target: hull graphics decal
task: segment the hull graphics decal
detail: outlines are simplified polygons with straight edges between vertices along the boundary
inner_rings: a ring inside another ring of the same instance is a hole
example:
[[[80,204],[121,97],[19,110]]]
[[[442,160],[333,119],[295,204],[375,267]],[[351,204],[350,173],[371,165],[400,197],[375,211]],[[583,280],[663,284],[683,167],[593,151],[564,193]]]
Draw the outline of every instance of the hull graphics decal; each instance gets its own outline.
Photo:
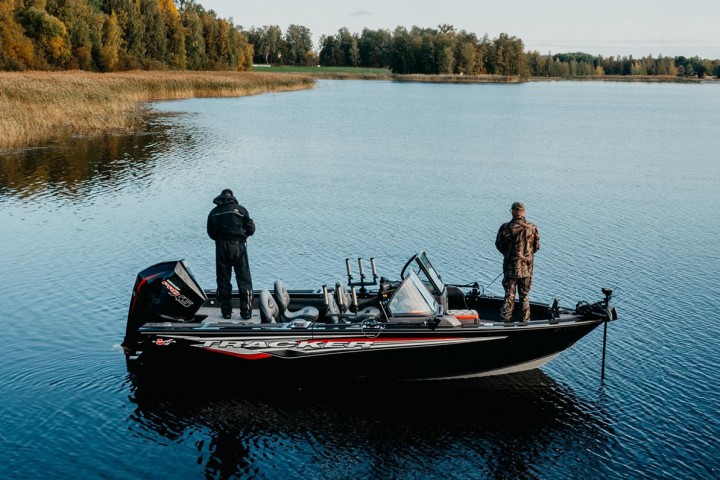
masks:
[[[458,337],[420,338],[392,338],[384,339],[360,337],[356,338],[346,337],[323,338],[319,339],[298,338],[203,338],[178,336],[174,338],[193,342],[190,346],[208,351],[234,356],[248,360],[260,360],[273,357],[282,358],[295,358],[311,356],[356,352],[411,348],[422,348],[474,343],[504,339],[506,336],[472,338]]]

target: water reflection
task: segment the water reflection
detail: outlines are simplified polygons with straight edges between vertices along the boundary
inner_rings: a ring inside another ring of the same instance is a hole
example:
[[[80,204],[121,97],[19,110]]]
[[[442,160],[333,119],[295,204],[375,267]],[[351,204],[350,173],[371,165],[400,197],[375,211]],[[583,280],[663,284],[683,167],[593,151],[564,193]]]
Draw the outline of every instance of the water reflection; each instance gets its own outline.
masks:
[[[160,116],[149,122],[143,132],[130,134],[117,133],[94,136],[68,136],[48,147],[8,151],[0,153],[0,198],[10,196],[22,199],[51,192],[53,196],[66,197],[80,196],[98,184],[125,183],[129,178],[141,186],[148,170],[157,154],[168,151],[172,146],[182,140],[177,138],[179,129],[168,124]]]
[[[563,452],[573,452],[579,473],[598,471],[598,454],[608,449],[613,433],[607,413],[596,402],[580,399],[569,387],[560,385],[540,370],[504,377],[452,382],[382,383],[371,382],[299,384],[257,388],[240,380],[209,376],[138,374],[130,375],[131,398],[137,407],[130,418],[130,429],[143,436],[160,438],[180,443],[193,440],[207,477],[217,478],[266,476],[278,478],[316,478],[381,477],[402,478],[404,472],[414,471],[433,476],[461,470],[464,477],[531,478],[546,476]],[[565,461],[565,472],[574,467]]]

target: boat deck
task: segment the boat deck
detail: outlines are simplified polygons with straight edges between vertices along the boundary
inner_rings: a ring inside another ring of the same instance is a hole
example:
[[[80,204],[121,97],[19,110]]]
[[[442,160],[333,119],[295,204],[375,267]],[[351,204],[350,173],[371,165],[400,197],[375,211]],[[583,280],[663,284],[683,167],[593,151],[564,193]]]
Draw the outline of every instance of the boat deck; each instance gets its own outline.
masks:
[[[241,316],[238,308],[233,309],[232,314],[230,319],[223,318],[220,308],[213,306],[203,306],[197,311],[196,316],[207,316],[203,321],[222,323],[230,325],[231,324],[245,325],[250,324],[260,324],[261,322],[260,309],[253,309],[251,319],[243,319]]]

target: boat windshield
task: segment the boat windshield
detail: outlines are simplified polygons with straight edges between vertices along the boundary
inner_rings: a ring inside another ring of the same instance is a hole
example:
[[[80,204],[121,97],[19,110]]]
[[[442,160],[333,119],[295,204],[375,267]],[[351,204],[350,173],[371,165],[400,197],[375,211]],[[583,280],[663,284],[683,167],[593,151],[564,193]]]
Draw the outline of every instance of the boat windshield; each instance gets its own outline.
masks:
[[[408,275],[393,294],[388,303],[388,310],[391,316],[395,317],[400,316],[423,316],[425,317],[433,315],[438,311],[438,303],[422,282],[414,270],[411,269]]]
[[[420,271],[424,273],[432,287],[436,295],[442,295],[445,288],[445,286],[439,275],[428,259],[424,251],[417,254],[416,261],[420,268]]]

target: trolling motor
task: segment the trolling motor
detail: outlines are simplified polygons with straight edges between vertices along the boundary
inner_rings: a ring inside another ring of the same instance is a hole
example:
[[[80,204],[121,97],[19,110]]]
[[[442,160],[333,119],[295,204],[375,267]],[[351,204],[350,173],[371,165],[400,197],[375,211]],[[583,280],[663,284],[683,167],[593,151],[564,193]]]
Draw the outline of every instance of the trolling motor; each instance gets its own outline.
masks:
[[[603,335],[602,363],[601,370],[601,383],[604,383],[604,379],[607,337],[607,325],[609,321],[617,320],[618,316],[617,312],[614,307],[610,307],[609,304],[612,296],[613,290],[609,288],[602,288],[601,291],[606,298],[593,304],[589,304],[582,301],[577,303],[575,313],[582,315],[587,320],[596,319],[602,320],[604,324]]]
[[[601,290],[605,297],[604,301],[606,306],[608,306],[611,298],[612,296],[613,290],[608,288],[602,288]]]
[[[583,315],[586,319],[602,319],[608,321],[616,320],[618,317],[617,313],[614,307],[610,307],[609,303],[612,296],[613,290],[609,288],[602,288],[601,290],[605,297],[603,300],[590,304],[584,301],[581,301],[576,304],[575,314]]]
[[[348,286],[351,287],[360,286],[360,293],[366,293],[367,291],[366,286],[377,285],[378,276],[377,275],[374,256],[370,258],[371,272],[373,277],[372,281],[366,281],[366,277],[364,272],[363,259],[359,256],[358,261],[359,272],[360,278],[359,282],[353,282],[352,270],[351,269],[350,259],[346,257],[346,266],[348,281]]]

